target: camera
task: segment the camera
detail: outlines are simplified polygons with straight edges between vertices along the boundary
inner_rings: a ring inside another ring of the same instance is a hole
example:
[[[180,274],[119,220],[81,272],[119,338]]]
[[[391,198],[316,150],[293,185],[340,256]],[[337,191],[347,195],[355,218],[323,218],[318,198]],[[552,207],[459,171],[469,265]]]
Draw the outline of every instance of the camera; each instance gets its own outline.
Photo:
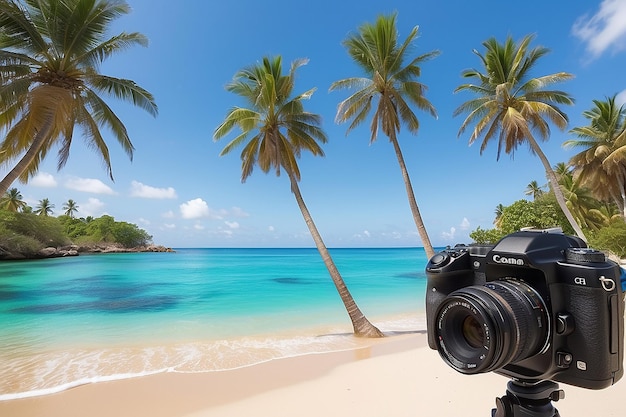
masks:
[[[551,380],[590,389],[603,389],[617,382],[623,376],[624,298],[620,285],[620,268],[616,263],[607,259],[604,253],[587,247],[583,240],[557,229],[524,229],[506,236],[494,245],[455,245],[435,254],[426,265],[427,284],[426,307],[428,342],[430,348],[435,349],[449,366],[464,374],[474,374],[492,371],[523,383]]]

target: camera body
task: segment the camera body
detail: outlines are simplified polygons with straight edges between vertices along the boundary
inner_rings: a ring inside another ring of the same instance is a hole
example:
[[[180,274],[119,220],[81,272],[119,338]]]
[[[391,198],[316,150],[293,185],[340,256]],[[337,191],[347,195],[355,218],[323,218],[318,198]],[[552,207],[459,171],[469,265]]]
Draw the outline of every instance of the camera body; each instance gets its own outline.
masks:
[[[616,383],[623,376],[624,310],[624,297],[621,291],[619,265],[607,259],[602,252],[587,248],[582,239],[564,234],[558,229],[543,230],[523,230],[506,236],[495,245],[458,245],[435,254],[426,265],[427,285],[426,306],[428,341],[430,348],[438,350],[444,361],[461,373],[472,374],[492,371],[522,382],[552,380],[590,389],[601,389]]]

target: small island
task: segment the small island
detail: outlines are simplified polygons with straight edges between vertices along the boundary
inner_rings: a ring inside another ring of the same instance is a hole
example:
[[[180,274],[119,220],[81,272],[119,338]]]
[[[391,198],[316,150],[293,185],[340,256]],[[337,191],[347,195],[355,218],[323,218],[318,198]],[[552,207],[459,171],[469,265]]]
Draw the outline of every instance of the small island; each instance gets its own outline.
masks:
[[[0,260],[13,260],[36,259],[71,256],[76,256],[82,253],[118,253],[141,252],[174,252],[172,248],[154,244],[151,235],[134,224],[115,220],[112,216],[106,215],[96,218],[90,216],[82,218],[74,217],[74,210],[67,210],[64,214],[57,217],[52,216],[49,210],[41,209],[33,210],[24,204],[14,207],[8,203],[10,192],[0,206]],[[18,194],[17,190],[10,190]]]

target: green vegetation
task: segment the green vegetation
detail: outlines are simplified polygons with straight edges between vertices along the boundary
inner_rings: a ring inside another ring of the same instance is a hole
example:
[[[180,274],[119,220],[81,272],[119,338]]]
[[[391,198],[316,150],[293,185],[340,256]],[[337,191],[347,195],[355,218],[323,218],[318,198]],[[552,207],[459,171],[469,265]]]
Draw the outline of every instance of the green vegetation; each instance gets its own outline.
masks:
[[[565,233],[574,234],[571,226],[560,209],[553,193],[545,193],[531,201],[521,199],[508,206],[501,206],[496,210],[495,229],[483,229],[479,227],[469,234],[475,243],[494,243],[503,237],[524,227],[544,228],[561,227]],[[594,227],[583,228],[589,239],[589,246],[608,252],[620,258],[626,258],[626,223],[619,214],[616,206],[595,201],[594,208],[588,210],[589,216],[595,220],[588,223]]]
[[[107,215],[97,218],[73,218],[67,215],[56,217],[50,215],[36,214],[26,208],[22,212],[9,210],[0,207],[0,252],[18,253],[27,257],[35,255],[42,249],[48,247],[53,247],[57,248],[74,244],[80,246],[92,246],[100,244],[113,245],[118,245],[124,248],[132,248],[140,246],[145,246],[151,243],[152,237],[145,231],[130,223],[115,221],[113,217]]]

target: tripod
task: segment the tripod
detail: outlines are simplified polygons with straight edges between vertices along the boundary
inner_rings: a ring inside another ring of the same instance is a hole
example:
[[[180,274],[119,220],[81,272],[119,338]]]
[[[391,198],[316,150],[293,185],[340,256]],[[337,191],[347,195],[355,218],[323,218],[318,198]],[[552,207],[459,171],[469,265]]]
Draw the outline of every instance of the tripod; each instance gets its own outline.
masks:
[[[560,417],[558,410],[554,407],[552,403],[564,398],[564,391],[559,389],[558,384],[552,381],[539,381],[531,383],[523,383],[515,381],[509,381],[507,385],[507,391],[504,396],[496,398],[496,408],[492,410],[491,417]]]

